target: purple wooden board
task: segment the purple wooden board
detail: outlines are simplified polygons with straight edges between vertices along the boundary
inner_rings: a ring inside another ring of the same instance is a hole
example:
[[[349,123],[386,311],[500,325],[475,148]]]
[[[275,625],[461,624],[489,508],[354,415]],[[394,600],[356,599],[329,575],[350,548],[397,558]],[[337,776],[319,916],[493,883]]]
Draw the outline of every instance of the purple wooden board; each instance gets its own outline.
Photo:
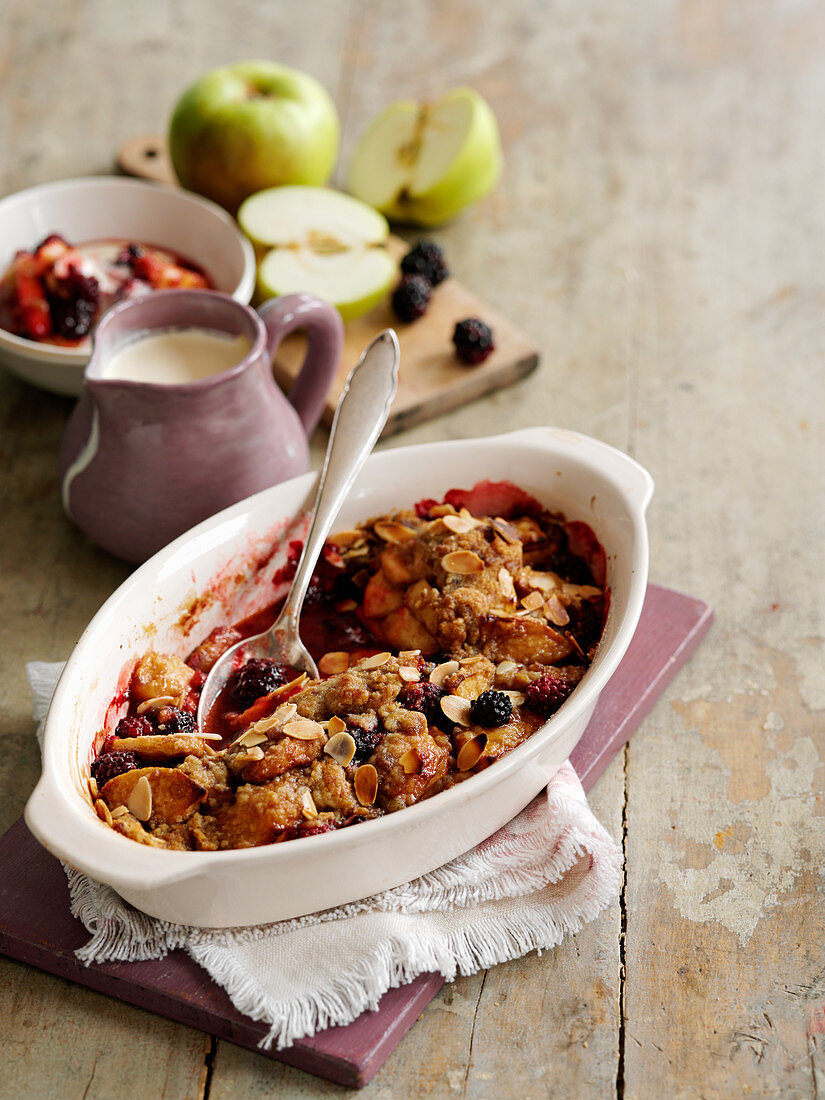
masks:
[[[59,862],[38,845],[20,818],[0,840],[0,953],[253,1050],[268,1029],[237,1012],[224,991],[185,953],[177,950],[160,961],[96,964],[85,968],[75,960],[74,951],[89,939],[84,927],[69,914],[67,882]],[[694,650],[712,622],[713,612],[705,602],[650,584],[638,630],[616,674],[604,690],[588,728],[571,758],[586,790],[590,788]],[[344,1085],[359,1087],[371,1079],[443,984],[440,975],[428,974],[384,995],[376,1011],[365,1013],[346,1027],[332,1027],[283,1051],[260,1053]]]

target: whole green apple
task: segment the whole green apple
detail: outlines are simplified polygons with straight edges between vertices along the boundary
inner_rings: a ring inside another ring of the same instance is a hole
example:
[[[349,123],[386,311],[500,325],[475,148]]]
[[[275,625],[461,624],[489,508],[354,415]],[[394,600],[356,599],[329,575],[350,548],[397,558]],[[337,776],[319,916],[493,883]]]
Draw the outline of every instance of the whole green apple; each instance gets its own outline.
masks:
[[[182,185],[219,203],[233,214],[245,197],[266,188],[283,184],[324,185],[336,161],[339,138],[339,122],[335,105],[324,87],[310,75],[290,67],[266,61],[250,61],[218,68],[205,74],[181,96],[173,112],[169,132],[169,146],[173,165]]]

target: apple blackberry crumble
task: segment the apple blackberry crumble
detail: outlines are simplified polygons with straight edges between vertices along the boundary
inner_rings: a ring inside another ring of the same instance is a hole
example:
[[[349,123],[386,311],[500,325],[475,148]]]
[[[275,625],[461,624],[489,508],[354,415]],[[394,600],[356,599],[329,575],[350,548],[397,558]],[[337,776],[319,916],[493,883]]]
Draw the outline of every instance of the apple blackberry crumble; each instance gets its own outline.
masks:
[[[200,690],[211,667],[226,648],[275,621],[277,604],[242,622],[217,628],[185,658],[149,651],[136,661],[127,689],[109,711],[119,715],[101,735],[102,751],[92,763],[90,789],[98,815],[120,833],[149,845],[174,849],[218,850],[271,844],[333,830],[404,808],[447,789],[486,768],[531,736],[563,703],[581,679],[599,644],[606,613],[605,556],[590,527],[550,512],[513,484],[483,482],[471,490],[451,490],[442,501],[424,500],[332,536],[323,551],[302,616],[302,635],[323,677],[318,682],[268,660],[252,659],[236,671],[200,731],[195,720]],[[301,545],[292,545],[288,567],[294,571]]]
[[[7,272],[0,279],[0,327],[18,336],[38,342],[68,347],[78,347],[88,336],[105,311],[119,301],[144,295],[156,289],[185,288],[214,289],[214,285],[199,267],[176,253],[140,242],[114,239],[94,241],[73,245],[57,234],[51,234],[31,251],[18,250]]]

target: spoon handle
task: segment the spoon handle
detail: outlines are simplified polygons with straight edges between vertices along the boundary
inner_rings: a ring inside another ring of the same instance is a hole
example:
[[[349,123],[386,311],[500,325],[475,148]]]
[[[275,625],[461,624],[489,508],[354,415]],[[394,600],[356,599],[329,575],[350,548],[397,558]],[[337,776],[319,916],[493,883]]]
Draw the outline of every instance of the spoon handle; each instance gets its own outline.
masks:
[[[349,375],[335,413],[314,507],[314,516],[295,575],[284,605],[272,632],[291,628],[297,637],[298,620],[305,595],[320,552],[338,512],[386,422],[397,387],[400,352],[396,335],[392,329],[385,329],[371,342]]]

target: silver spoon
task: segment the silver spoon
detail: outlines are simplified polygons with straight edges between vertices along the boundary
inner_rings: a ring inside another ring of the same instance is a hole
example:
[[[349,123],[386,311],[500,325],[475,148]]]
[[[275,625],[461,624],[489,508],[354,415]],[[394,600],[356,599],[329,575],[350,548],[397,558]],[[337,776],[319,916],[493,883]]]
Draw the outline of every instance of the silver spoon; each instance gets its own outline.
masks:
[[[205,729],[205,720],[232,673],[250,658],[267,658],[307,673],[313,679],[319,679],[318,667],[300,639],[299,618],[306,592],[318,557],[342,504],[386,422],[397,387],[400,352],[396,335],[392,329],[385,329],[371,342],[348,377],[336,410],[313,510],[313,518],[295,575],[278,618],[269,630],[238,642],[224,653],[213,666],[202,689],[197,715],[199,729]]]

